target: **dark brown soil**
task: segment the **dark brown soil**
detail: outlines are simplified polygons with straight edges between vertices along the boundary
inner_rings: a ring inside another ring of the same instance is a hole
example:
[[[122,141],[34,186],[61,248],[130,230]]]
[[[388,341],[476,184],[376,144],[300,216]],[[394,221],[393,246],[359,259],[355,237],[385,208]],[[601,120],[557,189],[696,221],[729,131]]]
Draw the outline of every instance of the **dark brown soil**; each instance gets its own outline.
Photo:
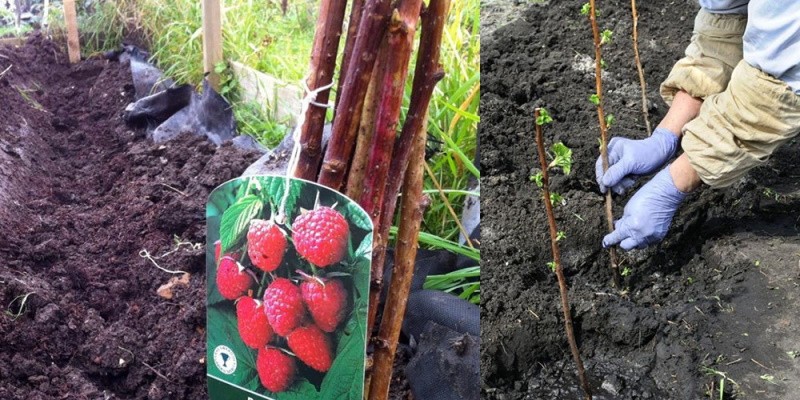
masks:
[[[258,155],[243,153],[229,145],[218,148],[197,137],[187,136],[160,146],[146,141],[143,132],[127,129],[119,115],[134,95],[128,65],[94,59],[70,67],[61,51],[50,42],[34,37],[22,48],[0,48],[0,71],[11,68],[0,80],[0,226],[3,235],[0,250],[0,399],[205,399],[205,203],[209,192],[220,183],[238,176]],[[189,285],[176,288],[172,299],[160,298],[155,291],[173,277],[139,255],[144,249],[155,257],[177,249],[156,262],[166,269],[190,272]]]
[[[795,305],[800,297],[800,239],[798,232],[800,144],[793,142],[781,149],[766,166],[756,169],[734,187],[722,191],[705,188],[688,199],[673,222],[669,236],[659,247],[624,254],[624,264],[631,269],[622,294],[611,288],[607,253],[599,247],[606,229],[601,198],[594,177],[598,130],[595,110],[587,98],[594,90],[591,34],[588,21],[579,14],[580,3],[553,1],[530,5],[518,18],[483,38],[482,59],[481,137],[484,202],[482,235],[484,240],[482,322],[482,396],[488,399],[580,399],[561,318],[557,285],[545,264],[552,259],[545,218],[537,187],[528,179],[538,162],[534,155],[533,108],[545,105],[556,119],[544,134],[549,144],[560,140],[573,149],[575,162],[572,175],[555,177],[553,189],[563,195],[567,204],[556,209],[559,226],[568,236],[561,243],[578,340],[597,399],[684,399],[719,398],[720,374],[727,375],[725,399],[796,399],[800,376],[799,350],[800,314]],[[652,122],[657,125],[668,107],[658,97],[658,86],[688,44],[697,7],[693,1],[640,3],[640,47],[647,78]],[[639,85],[630,44],[630,2],[618,0],[601,1],[601,26],[614,30],[614,42],[605,47],[607,110],[617,116],[612,135],[640,138],[647,137],[641,115]],[[616,216],[620,216],[627,197],[616,199]]]

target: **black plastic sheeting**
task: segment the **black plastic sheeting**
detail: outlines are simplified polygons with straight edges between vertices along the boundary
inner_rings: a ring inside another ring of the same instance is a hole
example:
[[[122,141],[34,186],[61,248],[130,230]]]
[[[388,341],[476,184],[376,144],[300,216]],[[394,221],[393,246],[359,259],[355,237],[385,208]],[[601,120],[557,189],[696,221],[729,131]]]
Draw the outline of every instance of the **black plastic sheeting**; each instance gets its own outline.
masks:
[[[197,93],[191,85],[176,86],[172,80],[165,79],[162,72],[146,61],[147,53],[133,46],[125,46],[122,52],[114,54],[121,59],[129,59],[135,90],[136,101],[125,108],[124,118],[127,123],[138,126],[146,126],[149,138],[158,143],[170,140],[184,133],[205,136],[217,146],[236,137],[236,124],[230,104],[220,95],[209,86],[208,81],[204,80],[202,93]]]
[[[480,391],[479,384],[480,364],[479,359],[480,337],[480,310],[478,306],[453,295],[439,291],[424,289],[424,282],[429,275],[439,275],[478,264],[475,260],[443,250],[429,250],[419,249],[402,329],[404,343],[411,348],[412,358],[405,371],[414,398],[420,400],[478,400]],[[384,289],[381,296],[380,311],[383,307],[393,272],[394,253],[390,250],[384,272]],[[477,238],[480,232],[478,227],[470,237]]]

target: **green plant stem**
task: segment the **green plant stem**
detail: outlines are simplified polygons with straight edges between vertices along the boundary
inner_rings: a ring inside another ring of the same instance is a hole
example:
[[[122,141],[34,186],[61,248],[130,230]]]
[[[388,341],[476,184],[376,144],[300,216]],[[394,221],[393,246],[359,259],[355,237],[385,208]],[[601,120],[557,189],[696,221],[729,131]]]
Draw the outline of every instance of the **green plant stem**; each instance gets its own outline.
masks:
[[[350,64],[346,73],[340,101],[336,113],[338,117],[334,119],[331,138],[328,144],[319,177],[317,182],[336,190],[341,190],[355,145],[355,141],[361,112],[379,47],[387,30],[386,22],[389,14],[391,4],[391,0],[367,0],[353,49]]]
[[[555,273],[557,277],[560,294],[566,334],[576,367],[579,381],[584,393],[585,400],[591,400],[592,396],[578,346],[575,338],[573,324],[568,297],[568,290],[561,262],[560,251],[557,239],[557,228],[552,204],[550,200],[549,175],[543,136],[541,125],[535,124],[537,150],[541,166],[543,176],[542,183],[542,191],[543,195],[542,200],[545,206],[546,213],[548,220],[549,230],[551,241],[551,249],[555,265]],[[535,117],[538,121],[539,113],[538,107],[535,111]]]
[[[590,6],[589,17],[593,34],[595,54],[595,76],[596,94],[599,100],[596,106],[598,118],[600,126],[601,146],[601,156],[604,173],[608,169],[609,165],[607,147],[608,142],[606,121],[603,106],[602,69],[602,61],[601,42],[599,30],[596,18],[596,7],[595,0],[589,0]],[[621,281],[616,250],[616,247],[610,247],[609,250],[611,272],[614,286],[621,289]],[[614,229],[613,218],[613,201],[610,189],[605,196],[605,209],[608,231],[612,233]]]
[[[266,288],[267,278],[271,275],[267,272],[263,272],[262,277],[259,284],[259,288],[257,292],[256,299],[257,300],[261,299],[265,291]]]
[[[328,85],[332,82],[334,73],[346,7],[348,0],[322,0],[320,7],[310,65],[310,74],[307,84],[311,90]],[[295,177],[314,181],[317,175],[322,156],[322,142],[323,130],[327,108],[312,105],[307,111],[304,125],[300,134],[300,142],[301,148],[299,162],[293,173]],[[324,90],[317,95],[315,102],[321,104],[327,104],[330,97],[330,90]]]

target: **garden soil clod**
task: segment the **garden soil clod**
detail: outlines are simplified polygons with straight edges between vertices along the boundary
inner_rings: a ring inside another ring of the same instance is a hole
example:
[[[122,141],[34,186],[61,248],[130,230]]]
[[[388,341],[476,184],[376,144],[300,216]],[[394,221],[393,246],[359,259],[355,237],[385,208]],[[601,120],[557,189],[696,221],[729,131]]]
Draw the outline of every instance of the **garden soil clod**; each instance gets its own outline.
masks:
[[[122,110],[134,98],[129,65],[96,59],[69,66],[64,55],[53,43],[34,37],[22,48],[0,48],[0,71],[13,66],[0,80],[0,231],[4,232],[0,248],[0,306],[5,315],[0,315],[0,399],[98,399],[194,399],[206,397],[205,332],[205,202],[210,191],[223,182],[238,176],[258,156],[228,146],[217,147],[198,137],[184,136],[162,145],[146,141],[143,131],[129,130],[121,119]],[[179,249],[154,261],[166,269],[190,272],[188,285],[175,285],[169,299],[158,296],[157,289],[173,277],[139,254],[143,249],[155,257]]]
[[[535,184],[528,179],[536,167],[533,108],[546,106],[555,119],[546,132],[547,143],[562,142],[574,150],[573,174],[553,176],[551,189],[563,195],[566,204],[556,208],[559,226],[568,236],[560,242],[577,337],[596,399],[707,399],[713,386],[717,397],[722,373],[733,380],[725,380],[726,398],[794,399],[800,382],[799,313],[795,305],[800,297],[800,238],[798,234],[800,143],[794,141],[777,152],[771,161],[728,190],[706,189],[689,197],[674,220],[670,234],[661,245],[645,251],[621,253],[623,266],[632,271],[623,284],[629,289],[625,296],[611,288],[607,253],[599,246],[606,231],[602,197],[595,182],[594,165],[598,155],[597,116],[588,96],[594,92],[593,45],[587,19],[579,13],[580,3],[548,2],[528,6],[519,19],[490,32],[482,48],[481,138],[484,197],[484,240],[481,361],[482,397],[490,399],[579,398],[579,391],[563,330],[556,283],[546,264],[551,261],[546,221]],[[609,135],[644,138],[639,82],[630,41],[631,21],[629,1],[600,1],[600,26],[614,31],[614,41],[604,47],[606,110],[617,117]],[[690,41],[696,4],[689,2],[640,2],[639,46],[648,83],[651,119],[656,124],[667,111],[657,88]],[[617,219],[629,196],[614,199]],[[490,12],[503,13],[496,3]]]

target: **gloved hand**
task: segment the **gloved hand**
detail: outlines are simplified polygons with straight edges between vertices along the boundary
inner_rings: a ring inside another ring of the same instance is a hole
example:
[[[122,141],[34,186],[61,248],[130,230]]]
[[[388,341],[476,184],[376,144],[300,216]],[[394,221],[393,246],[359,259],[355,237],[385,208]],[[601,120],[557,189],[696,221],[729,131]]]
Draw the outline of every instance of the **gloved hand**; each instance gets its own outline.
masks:
[[[615,230],[603,238],[603,246],[608,247],[618,244],[624,250],[630,250],[636,248],[642,248],[661,241],[666,235],[673,217],[676,211],[687,194],[678,190],[674,183],[668,166],[657,174],[635,194],[625,206],[623,218],[615,222]]]
[[[603,174],[602,158],[598,157],[596,164],[596,177],[602,193],[606,192],[609,186],[615,194],[622,194],[635,183],[633,176],[649,174],[661,167],[674,156],[678,147],[679,137],[664,128],[657,128],[649,138],[637,140],[615,137],[610,140],[608,147],[609,169]]]

